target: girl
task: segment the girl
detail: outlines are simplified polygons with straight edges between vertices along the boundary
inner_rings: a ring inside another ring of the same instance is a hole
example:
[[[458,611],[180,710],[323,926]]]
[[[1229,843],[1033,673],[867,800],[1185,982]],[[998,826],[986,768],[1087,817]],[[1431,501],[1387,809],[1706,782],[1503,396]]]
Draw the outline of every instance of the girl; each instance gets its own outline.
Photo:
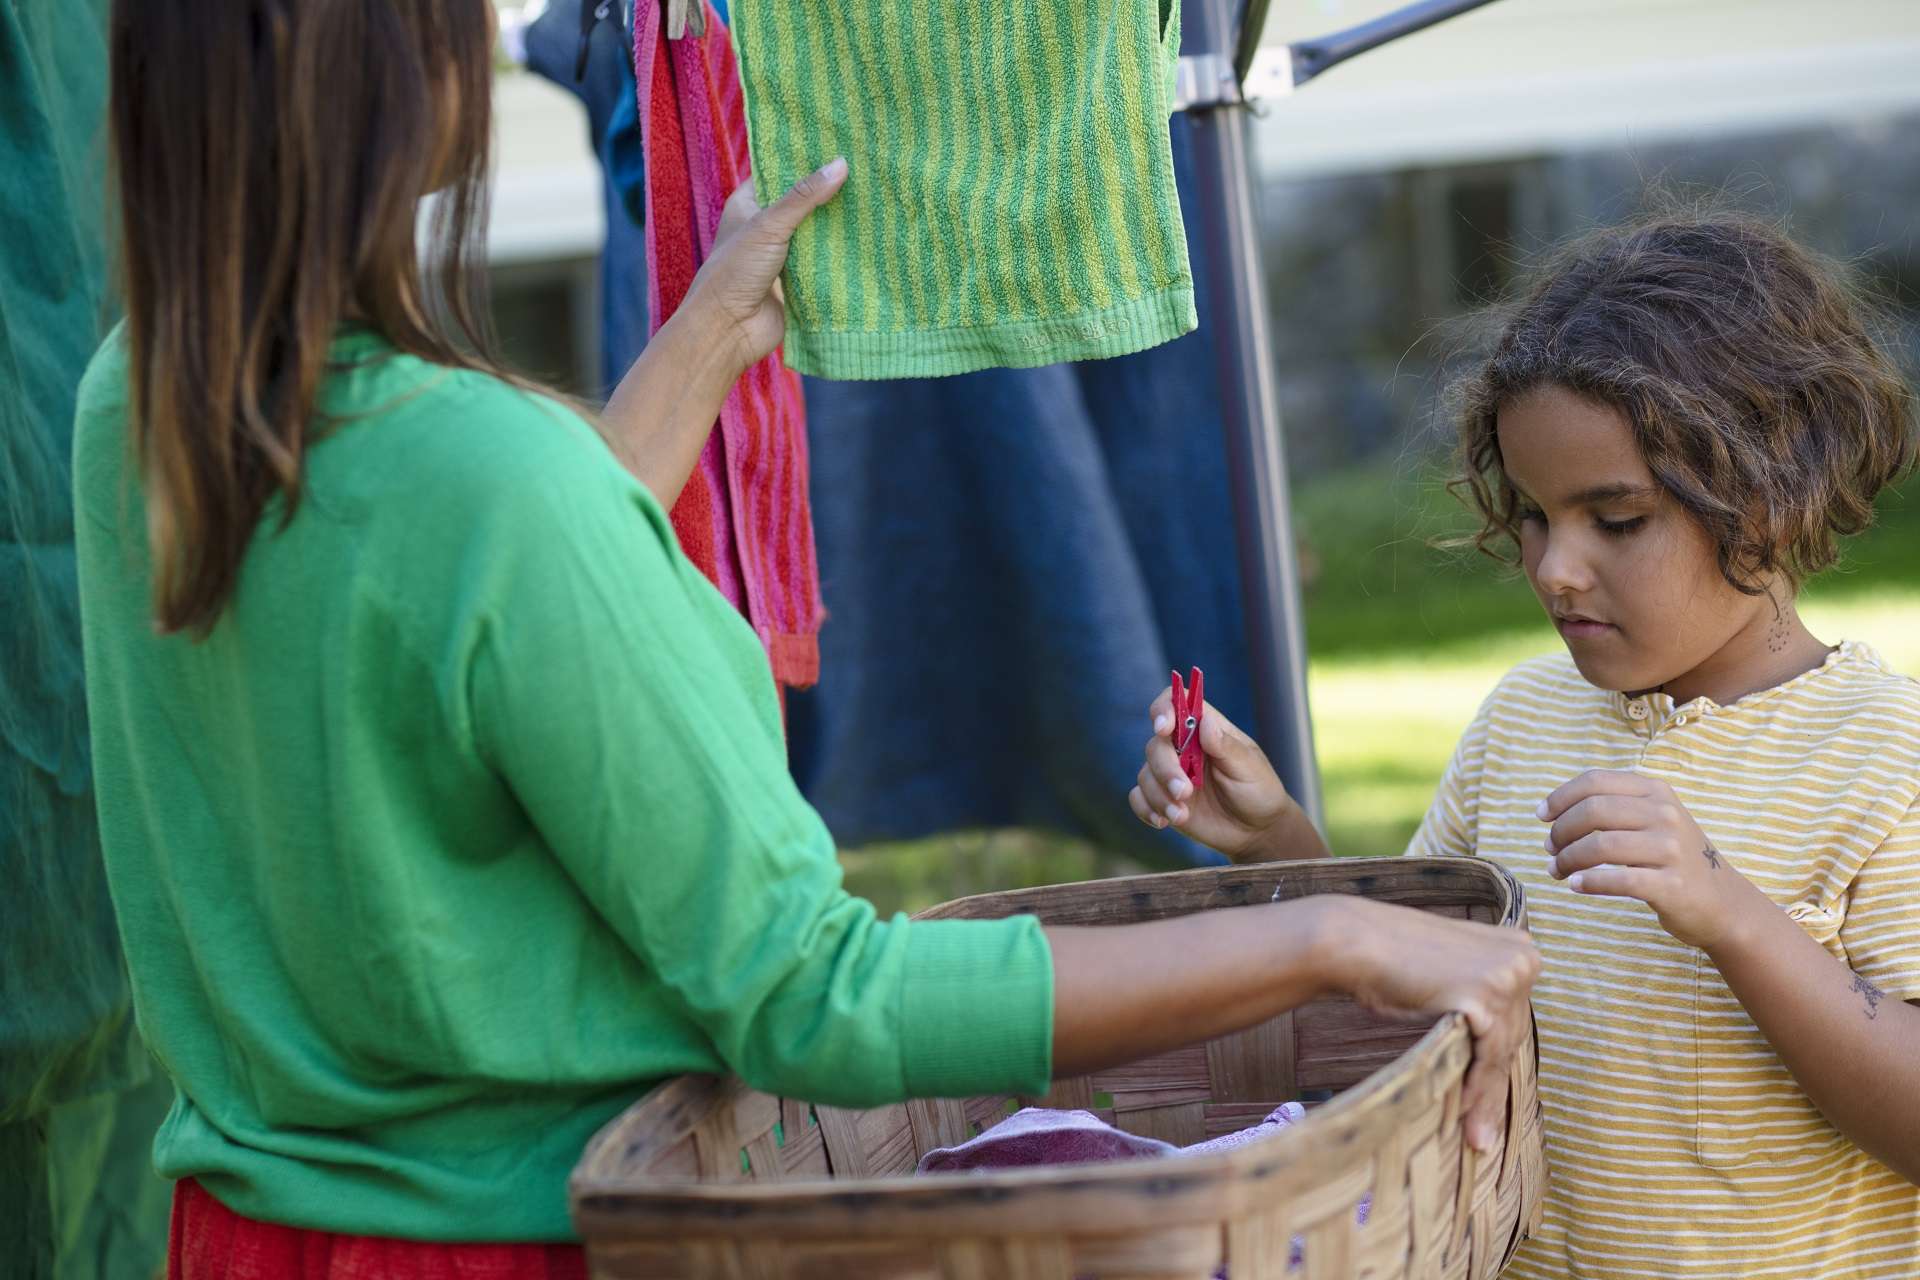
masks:
[[[1337,988],[1396,1011],[1463,1010],[1478,1033],[1468,1138],[1485,1144],[1535,965],[1525,938],[1353,900],[1317,900],[1111,930],[1042,930],[1035,921],[887,922],[842,890],[832,839],[789,780],[774,687],[756,635],[677,549],[665,512],[693,466],[731,383],[782,337],[775,283],[793,230],[846,176],[831,164],[764,211],[737,195],[716,252],[594,427],[486,360],[462,254],[485,196],[491,0],[120,0],[112,15],[113,152],[122,213],[128,320],[97,354],[80,392],[75,451],[79,576],[104,848],[142,1030],[178,1092],[154,1156],[176,1179],[173,1275],[584,1275],[566,1212],[565,1178],[589,1135],[653,1083],[682,1072],[734,1072],[764,1090],[842,1104],[1046,1088],[1050,1079],[1209,1037]],[[415,258],[417,202],[432,187],[447,245],[423,272]]]
[[[1764,225],[1731,217],[1674,217],[1592,235],[1552,258],[1510,310],[1493,353],[1464,387],[1458,485],[1483,521],[1480,545],[1512,547],[1569,653],[1523,664],[1496,686],[1466,732],[1409,852],[1493,857],[1522,878],[1547,968],[1535,998],[1551,1179],[1545,1226],[1509,1273],[1520,1276],[1913,1277],[1920,1246],[1920,900],[1920,685],[1892,672],[1867,645],[1817,640],[1794,609],[1797,587],[1836,558],[1836,538],[1866,527],[1875,495],[1912,463],[1911,397],[1833,268]],[[1209,714],[1202,735],[1218,766],[1196,797],[1173,761],[1163,694],[1132,806],[1156,827],[1170,821],[1239,860],[1325,852],[1250,740]]]

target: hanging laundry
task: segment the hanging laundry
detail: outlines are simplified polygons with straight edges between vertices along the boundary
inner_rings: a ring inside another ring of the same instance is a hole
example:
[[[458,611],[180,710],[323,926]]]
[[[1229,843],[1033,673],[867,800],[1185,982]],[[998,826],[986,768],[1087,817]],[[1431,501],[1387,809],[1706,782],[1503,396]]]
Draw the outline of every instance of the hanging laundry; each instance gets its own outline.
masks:
[[[851,175],[835,201],[810,217],[793,240],[785,280],[788,315],[787,360],[800,371],[843,380],[948,375],[995,366],[1024,367],[1127,354],[1170,340],[1196,327],[1192,282],[1170,154],[1169,125],[1179,26],[1178,0],[941,0],[737,0],[733,13],[759,195],[763,203],[836,154],[847,157]]]
[[[808,451],[801,381],[776,352],[749,369],[730,393],[694,472],[670,513],[684,552],[749,619],[767,649],[775,680],[784,687],[809,687],[818,679],[818,629],[823,618],[808,490]],[[726,198],[750,173],[740,82],[726,26],[709,8],[705,35],[668,40],[661,0],[643,0],[635,15],[634,50],[637,97],[645,160],[645,251],[652,333],[681,306],[700,264],[711,254]]]

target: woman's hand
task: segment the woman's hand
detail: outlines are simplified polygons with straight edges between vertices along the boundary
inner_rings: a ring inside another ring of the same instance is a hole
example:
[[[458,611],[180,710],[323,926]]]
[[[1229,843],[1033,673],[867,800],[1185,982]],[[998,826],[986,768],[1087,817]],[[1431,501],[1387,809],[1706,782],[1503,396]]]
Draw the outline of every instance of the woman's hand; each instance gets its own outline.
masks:
[[[1429,1017],[1450,1012],[1463,1013],[1473,1036],[1473,1055],[1463,1089],[1462,1116],[1467,1142],[1481,1151],[1493,1147],[1503,1129],[1508,1069],[1514,1052],[1524,1040],[1530,1015],[1529,995],[1539,972],[1539,956],[1528,934],[1520,930],[1460,921],[1358,897],[1328,901],[1331,909],[1350,918],[1336,926],[1335,945],[1339,948],[1328,979],[1375,1013]]]
[[[742,372],[773,351],[784,337],[784,305],[778,282],[793,234],[812,211],[831,200],[843,185],[848,172],[845,160],[837,158],[801,180],[772,205],[762,210],[756,203],[751,182],[740,185],[727,200],[712,253],[697,273],[686,304],[706,314],[720,342],[727,344],[738,370]]]
[[[1664,928],[1680,942],[1711,952],[1721,945],[1762,895],[1713,845],[1665,781],[1631,772],[1594,770],[1579,775],[1557,789],[1539,806],[1538,817],[1551,824],[1545,843],[1550,872],[1579,894],[1632,897],[1652,907]]]
[[[723,404],[744,371],[776,348],[784,334],[783,304],[777,283],[793,233],[808,214],[836,194],[846,178],[846,163],[838,159],[800,182],[768,209],[758,209],[749,184],[738,188],[727,201],[712,254],[696,274],[687,298],[651,339],[610,399],[597,425],[618,459],[668,508],[673,506],[696,465]]]
[[[1174,735],[1171,689],[1163,690],[1150,707],[1153,735],[1144,747],[1145,762],[1127,799],[1136,817],[1159,830],[1169,825],[1238,862],[1257,862],[1279,857],[1321,856],[1325,851],[1316,834],[1305,849],[1277,849],[1274,834],[1297,825],[1312,831],[1260,747],[1208,702],[1199,726],[1200,743],[1208,761],[1204,789],[1196,796],[1181,767]]]
[[[1462,1121],[1468,1143],[1483,1150],[1496,1144],[1501,1128],[1508,1067],[1526,1032],[1530,992],[1539,964],[1529,937],[1520,931],[1446,919],[1408,908],[1342,895],[1322,895],[1267,905],[1230,908],[1120,927],[1048,927],[1055,977],[1054,1071],[1057,1077],[1078,1076],[1240,1030],[1332,992],[1346,993],[1376,1012],[1415,1018],[1462,1012],[1473,1035],[1473,1056],[1463,1092]]]

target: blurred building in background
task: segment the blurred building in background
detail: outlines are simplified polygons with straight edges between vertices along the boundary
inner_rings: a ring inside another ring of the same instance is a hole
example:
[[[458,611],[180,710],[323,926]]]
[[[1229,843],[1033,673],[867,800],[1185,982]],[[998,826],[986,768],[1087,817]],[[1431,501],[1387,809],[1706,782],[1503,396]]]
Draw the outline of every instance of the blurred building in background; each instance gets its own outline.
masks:
[[[495,82],[496,174],[488,241],[496,321],[504,348],[517,367],[577,394],[589,394],[599,385],[599,305],[598,260],[607,227],[602,174],[579,100],[526,69],[503,70]]]
[[[1266,107],[1257,135],[1266,261],[1293,479],[1426,445],[1448,339],[1443,324],[1507,285],[1515,264],[1555,240],[1631,213],[1648,183],[1787,218],[1801,239],[1857,263],[1911,313],[1920,303],[1920,6],[1898,0],[1833,0],[1817,5],[1760,0],[1503,0],[1357,59]],[[1395,7],[1391,0],[1275,0],[1267,40],[1281,43],[1364,20]]]

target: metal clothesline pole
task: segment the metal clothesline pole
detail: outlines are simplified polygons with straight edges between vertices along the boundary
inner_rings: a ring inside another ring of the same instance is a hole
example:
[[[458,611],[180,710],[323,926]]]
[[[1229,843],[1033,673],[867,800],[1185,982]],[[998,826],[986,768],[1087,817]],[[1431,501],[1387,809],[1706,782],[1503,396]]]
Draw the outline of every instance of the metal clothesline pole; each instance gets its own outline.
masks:
[[[1189,108],[1208,306],[1200,321],[1212,331],[1221,395],[1227,466],[1231,486],[1255,720],[1254,731],[1287,788],[1319,829],[1325,829],[1306,684],[1307,663],[1297,559],[1293,542],[1288,487],[1247,145],[1247,111],[1225,102]],[[1183,6],[1184,48],[1229,72],[1239,37],[1240,0],[1190,0]]]
[[[1477,7],[1491,0],[1421,0],[1370,22],[1287,48],[1257,49],[1268,0],[1188,0],[1183,9],[1186,56],[1182,56],[1179,96],[1190,117],[1209,308],[1202,320],[1212,330],[1220,388],[1256,721],[1254,730],[1286,786],[1318,828],[1326,830],[1307,690],[1307,661],[1297,557],[1292,534],[1288,482],[1249,159],[1245,97],[1284,93],[1348,58]]]

